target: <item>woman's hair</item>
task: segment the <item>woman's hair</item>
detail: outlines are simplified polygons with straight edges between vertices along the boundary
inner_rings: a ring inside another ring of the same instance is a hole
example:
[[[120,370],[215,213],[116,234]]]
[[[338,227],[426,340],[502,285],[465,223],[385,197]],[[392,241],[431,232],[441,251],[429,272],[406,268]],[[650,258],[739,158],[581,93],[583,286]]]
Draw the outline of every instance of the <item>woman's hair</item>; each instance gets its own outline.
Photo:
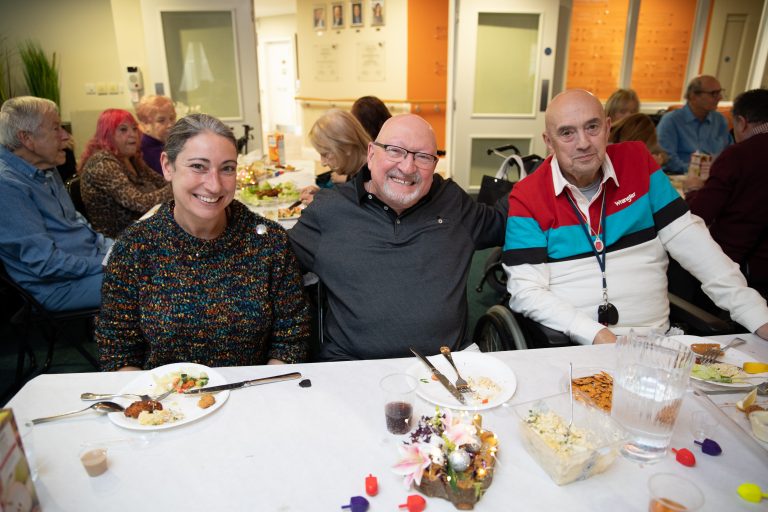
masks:
[[[7,99],[0,110],[0,144],[6,147],[10,152],[23,147],[18,135],[20,131],[35,133],[40,127],[45,117],[52,112],[58,114],[58,109],[55,103],[51,100],[30,96],[21,96]]]
[[[384,122],[392,116],[385,104],[378,98],[374,96],[365,96],[356,100],[352,106],[351,111],[352,115],[357,119],[368,133],[373,141],[375,140]]]
[[[366,161],[368,145],[372,139],[355,117],[348,112],[338,109],[331,109],[318,119],[309,131],[309,139],[314,148],[321,154],[332,154],[338,167],[334,170],[341,174],[349,176],[356,174]]]
[[[145,124],[153,122],[158,111],[166,109],[169,107],[173,110],[174,106],[172,100],[166,96],[154,95],[144,96],[136,107],[136,115],[140,122]]]
[[[652,120],[648,115],[640,113],[634,113],[620,120],[610,128],[609,142],[614,143],[629,141],[639,141],[643,142],[651,153],[655,154],[664,153],[658,142],[655,126]]]
[[[638,109],[640,104],[639,99],[635,91],[631,89],[617,89],[608,99],[605,106],[606,116],[612,119],[627,103],[634,102]]]
[[[237,142],[231,128],[218,119],[210,115],[197,113],[188,115],[180,119],[173,125],[169,131],[167,140],[165,144],[164,150],[170,162],[174,163],[188,140],[204,132],[209,132],[222,137],[230,141],[235,148],[237,148]]]
[[[88,142],[81,156],[79,170],[82,170],[90,157],[96,152],[104,150],[108,151],[118,158],[119,156],[118,151],[114,143],[114,137],[118,127],[124,123],[128,123],[138,128],[138,124],[132,114],[126,110],[118,109],[107,109],[101,113],[97,121],[95,134]]]

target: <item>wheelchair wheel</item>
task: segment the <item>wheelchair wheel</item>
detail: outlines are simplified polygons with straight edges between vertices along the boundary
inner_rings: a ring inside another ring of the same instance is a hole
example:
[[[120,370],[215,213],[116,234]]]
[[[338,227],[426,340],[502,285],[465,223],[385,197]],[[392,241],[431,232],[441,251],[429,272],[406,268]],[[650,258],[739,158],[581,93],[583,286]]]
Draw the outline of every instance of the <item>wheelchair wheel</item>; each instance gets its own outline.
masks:
[[[486,282],[490,285],[492,289],[498,293],[503,294],[507,292],[507,277],[501,262],[502,247],[497,247],[492,249],[487,258],[484,267],[484,275]]]
[[[506,350],[520,350],[528,348],[522,332],[511,310],[504,306],[500,305],[495,305],[490,308],[478,321],[475,327],[474,334],[474,340],[478,345],[482,352],[488,352]]]

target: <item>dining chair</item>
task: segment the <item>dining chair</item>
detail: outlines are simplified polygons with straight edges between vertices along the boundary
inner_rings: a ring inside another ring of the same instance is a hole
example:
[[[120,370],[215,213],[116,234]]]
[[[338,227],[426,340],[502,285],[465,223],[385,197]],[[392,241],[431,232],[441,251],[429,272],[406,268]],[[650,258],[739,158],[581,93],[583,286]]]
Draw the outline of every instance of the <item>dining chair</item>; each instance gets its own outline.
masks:
[[[99,312],[99,308],[91,308],[61,311],[49,311],[26,290],[13,280],[7,273],[4,263],[0,260],[0,283],[18,296],[21,304],[20,308],[10,316],[10,324],[22,332],[18,337],[16,374],[14,386],[16,390],[20,389],[25,381],[50,369],[53,359],[54,350],[59,340],[67,340],[94,368],[98,370],[98,362],[85,348],[79,339],[72,340],[71,334],[67,333],[66,327],[71,326],[76,322],[81,323],[87,323],[88,341],[93,341],[93,321]],[[42,365],[39,369],[30,338],[30,333],[35,327],[39,330],[47,346],[46,358]],[[25,375],[25,360],[29,358],[29,368]]]
[[[74,175],[64,184],[76,210],[79,212],[90,222],[90,220],[87,215],[86,207],[82,198],[80,176],[78,175]]]

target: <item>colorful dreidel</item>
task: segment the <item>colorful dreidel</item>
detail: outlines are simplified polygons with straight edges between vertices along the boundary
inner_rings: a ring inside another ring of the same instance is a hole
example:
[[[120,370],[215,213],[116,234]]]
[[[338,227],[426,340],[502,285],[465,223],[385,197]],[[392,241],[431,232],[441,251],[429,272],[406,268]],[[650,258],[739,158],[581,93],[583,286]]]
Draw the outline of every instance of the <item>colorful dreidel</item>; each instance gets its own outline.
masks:
[[[367,496],[373,496],[377,495],[378,491],[378,482],[376,477],[370,474],[365,478],[365,488]]]
[[[672,452],[676,454],[676,460],[680,463],[686,466],[690,467],[694,466],[696,462],[694,454],[690,450],[683,448],[678,450],[673,448]]]
[[[426,500],[422,496],[418,495],[410,495],[407,499],[406,504],[399,505],[399,508],[407,508],[409,512],[421,512],[425,509],[426,505]]]
[[[369,507],[369,503],[367,499],[361,496],[354,496],[350,498],[350,503],[341,507],[343,509],[349,509],[353,512],[366,512]]]
[[[742,484],[737,488],[737,492],[741,498],[747,501],[755,503],[759,503],[762,498],[768,498],[768,494],[764,494],[759,486],[753,483],[746,482]]]
[[[702,452],[708,455],[715,456],[722,454],[722,449],[718,443],[713,440],[707,438],[702,441],[693,441],[702,447]]]

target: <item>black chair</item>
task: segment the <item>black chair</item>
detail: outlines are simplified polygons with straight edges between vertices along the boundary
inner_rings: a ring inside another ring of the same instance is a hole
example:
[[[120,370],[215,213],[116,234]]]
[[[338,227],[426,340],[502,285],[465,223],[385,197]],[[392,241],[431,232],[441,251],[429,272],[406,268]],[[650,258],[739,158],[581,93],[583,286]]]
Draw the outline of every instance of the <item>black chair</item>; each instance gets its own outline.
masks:
[[[66,182],[65,186],[76,209],[79,212],[90,222],[90,219],[88,218],[86,208],[81,195],[81,188],[80,177],[79,175],[75,175]]]
[[[25,381],[49,370],[52,363],[54,350],[59,339],[64,339],[68,337],[65,327],[76,322],[88,324],[89,341],[93,341],[93,320],[99,312],[99,308],[93,308],[53,312],[46,309],[27,291],[15,282],[8,274],[3,263],[0,260],[0,284],[17,295],[21,303],[21,307],[9,317],[11,325],[21,330],[21,334],[18,338],[18,352],[14,390],[19,390]],[[47,345],[46,359],[41,367],[37,368],[37,361],[30,340],[30,332],[33,327],[38,327]],[[84,347],[81,341],[68,341],[95,369],[99,369],[98,362]],[[25,360],[29,357],[30,366],[25,375]]]

